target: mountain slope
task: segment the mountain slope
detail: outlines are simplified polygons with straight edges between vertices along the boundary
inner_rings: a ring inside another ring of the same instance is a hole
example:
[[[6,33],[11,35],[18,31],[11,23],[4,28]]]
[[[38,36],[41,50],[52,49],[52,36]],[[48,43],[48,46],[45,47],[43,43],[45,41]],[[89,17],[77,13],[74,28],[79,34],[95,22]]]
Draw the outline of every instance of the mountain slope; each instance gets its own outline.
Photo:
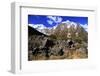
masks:
[[[59,24],[54,28],[53,27],[50,29],[46,27],[47,28],[37,27],[36,29],[34,25],[34,28],[32,24],[32,26],[28,26],[28,35],[29,33],[28,42],[28,60],[42,60],[59,59],[67,59],[88,58],[88,48],[87,50],[88,44],[88,33],[79,23],[75,23],[68,21],[64,22],[63,22]]]
[[[74,23],[66,22],[68,23],[63,22],[65,23],[60,23],[55,29],[53,34],[52,35],[58,39],[65,40],[69,39],[69,38],[73,40],[78,40],[87,42],[88,34],[88,32],[78,23]]]
[[[28,26],[28,36],[35,35],[41,35],[48,36],[38,31],[32,27],[30,26]]]
[[[61,31],[66,29],[66,31],[70,32],[71,31],[75,32],[77,29],[79,31],[82,27],[86,32],[88,30],[87,25],[86,23],[85,25],[81,24],[71,21],[67,20],[65,21],[64,21],[52,27],[46,27],[45,25],[41,24],[30,24],[28,25],[40,32],[47,35],[50,35],[57,31]]]

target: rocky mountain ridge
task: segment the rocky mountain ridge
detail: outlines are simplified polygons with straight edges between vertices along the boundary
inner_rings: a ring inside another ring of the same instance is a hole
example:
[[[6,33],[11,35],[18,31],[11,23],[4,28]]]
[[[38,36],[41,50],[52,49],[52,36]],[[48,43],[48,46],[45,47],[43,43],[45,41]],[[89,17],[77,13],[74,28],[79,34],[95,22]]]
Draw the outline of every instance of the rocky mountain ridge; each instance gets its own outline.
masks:
[[[58,59],[67,59],[82,58],[87,58],[88,56],[88,49],[87,51],[88,44],[87,46],[88,40],[88,34],[86,30],[78,23],[75,23],[71,22],[73,23],[66,21],[68,22],[64,22],[59,24],[54,28],[45,29],[41,30],[45,32],[42,32],[39,30],[29,25],[28,28],[28,35],[29,33],[28,42],[28,57],[29,55],[28,59],[29,61],[34,60],[43,60]]]

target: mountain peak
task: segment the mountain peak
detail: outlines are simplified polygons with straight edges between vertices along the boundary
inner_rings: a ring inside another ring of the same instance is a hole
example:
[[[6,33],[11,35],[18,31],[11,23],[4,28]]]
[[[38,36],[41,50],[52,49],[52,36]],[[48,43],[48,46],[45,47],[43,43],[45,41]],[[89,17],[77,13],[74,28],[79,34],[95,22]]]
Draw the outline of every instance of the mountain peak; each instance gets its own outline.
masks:
[[[78,23],[68,20],[67,20],[65,21],[64,21],[52,27],[46,27],[45,25],[41,24],[29,24],[29,26],[37,30],[38,31],[47,35],[51,35],[52,34],[56,31],[59,30],[60,31],[66,29],[68,30],[69,29],[77,30],[77,28],[81,28],[81,27],[85,29],[85,31],[89,30],[87,29],[87,25],[85,25]]]
[[[68,27],[66,28],[70,28],[72,25],[75,29],[77,27],[77,23],[74,22],[69,20],[65,20],[67,21],[64,21],[60,24],[64,24]]]

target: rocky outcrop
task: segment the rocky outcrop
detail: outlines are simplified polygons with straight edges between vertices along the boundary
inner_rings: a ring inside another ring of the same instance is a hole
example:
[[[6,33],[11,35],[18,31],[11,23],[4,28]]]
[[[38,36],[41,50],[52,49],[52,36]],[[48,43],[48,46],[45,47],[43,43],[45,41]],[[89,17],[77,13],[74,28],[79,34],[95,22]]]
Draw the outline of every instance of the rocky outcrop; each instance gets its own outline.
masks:
[[[28,31],[29,29],[28,34],[29,34],[28,41],[28,60],[43,60],[58,59],[67,59],[82,58],[87,58],[88,56],[88,51],[87,49],[88,45],[86,44],[88,44],[87,40],[88,42],[87,35],[88,37],[87,31],[83,30],[85,29],[83,28],[77,24],[77,27],[75,24],[75,26],[73,25],[69,27],[67,23],[66,25],[65,23],[63,24],[59,24],[59,26],[52,31],[54,32],[50,35],[49,36],[42,33],[31,27],[28,27]]]

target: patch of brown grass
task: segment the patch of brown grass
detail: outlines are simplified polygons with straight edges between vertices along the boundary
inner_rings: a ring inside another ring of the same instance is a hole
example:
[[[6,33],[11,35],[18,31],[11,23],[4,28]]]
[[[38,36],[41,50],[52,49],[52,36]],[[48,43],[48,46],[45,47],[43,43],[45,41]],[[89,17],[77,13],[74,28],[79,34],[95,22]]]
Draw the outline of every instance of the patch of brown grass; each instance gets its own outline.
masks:
[[[88,58],[88,54],[87,54],[83,51],[71,50],[67,50],[69,51],[65,51],[64,53],[65,54],[61,56],[57,55],[58,56],[54,55],[51,55],[51,56],[47,58],[47,57],[44,56],[46,55],[40,55],[42,54],[34,56],[33,55],[29,55],[31,61],[32,60],[52,60],[65,59],[81,59]]]

